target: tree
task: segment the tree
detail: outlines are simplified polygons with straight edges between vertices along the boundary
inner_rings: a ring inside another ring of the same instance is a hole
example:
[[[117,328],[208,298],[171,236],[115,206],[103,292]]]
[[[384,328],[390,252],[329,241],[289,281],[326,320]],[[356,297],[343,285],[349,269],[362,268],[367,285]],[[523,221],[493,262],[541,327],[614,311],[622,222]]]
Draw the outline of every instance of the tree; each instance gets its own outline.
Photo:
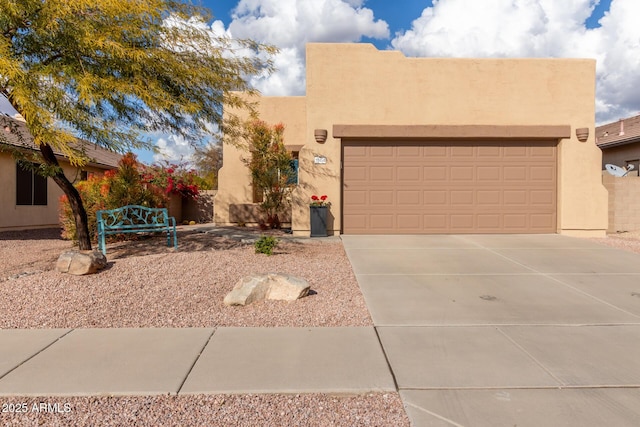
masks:
[[[258,119],[247,123],[245,138],[250,157],[244,160],[250,171],[255,189],[264,195],[261,206],[266,216],[266,222],[273,228],[280,228],[280,221],[278,215],[286,204],[292,186],[289,182],[292,158],[291,154],[286,148],[283,141],[284,125],[280,123],[272,126]]]
[[[201,148],[196,148],[193,157],[193,162],[196,169],[203,180],[207,187],[206,189],[218,189],[218,172],[222,165],[222,147],[218,144],[211,144]]]
[[[133,148],[152,145],[144,136],[156,132],[179,135],[196,144],[203,141],[212,124],[231,128],[237,121],[235,117],[222,118],[222,104],[236,109],[251,108],[248,98],[241,96],[239,92],[255,93],[247,84],[248,77],[273,71],[270,57],[274,48],[246,40],[234,40],[211,34],[205,23],[211,18],[207,9],[176,0],[0,0],[0,92],[24,118],[28,129],[53,179],[69,199],[76,221],[80,249],[91,249],[86,213],[78,192],[64,175],[54,153],[54,148],[67,156],[73,165],[81,165],[88,160],[76,146],[77,137],[120,152]]]

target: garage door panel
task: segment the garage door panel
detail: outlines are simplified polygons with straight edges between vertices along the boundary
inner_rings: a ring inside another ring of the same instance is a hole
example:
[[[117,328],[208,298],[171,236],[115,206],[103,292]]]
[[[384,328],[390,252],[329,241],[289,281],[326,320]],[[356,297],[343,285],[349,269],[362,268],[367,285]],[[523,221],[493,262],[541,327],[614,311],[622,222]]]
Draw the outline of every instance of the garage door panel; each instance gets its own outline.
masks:
[[[446,146],[431,145],[426,145],[428,146],[421,147],[422,151],[422,156],[425,160],[434,161],[441,159],[446,159],[449,157],[448,150]]]
[[[481,214],[477,215],[477,229],[481,232],[495,232],[502,228],[502,215],[493,213],[495,214]]]
[[[397,180],[407,182],[409,185],[412,181],[419,184],[422,182],[421,171],[421,167],[417,166],[399,166],[396,168]]]
[[[394,180],[394,167],[390,166],[371,166],[369,170],[368,176],[370,181],[384,181],[388,182]]]
[[[461,205],[466,206],[474,206],[474,191],[465,190],[463,191],[450,191],[451,199],[451,206],[457,207]]]
[[[397,156],[400,157],[409,157],[413,159],[417,157],[422,155],[422,151],[420,146],[399,146],[397,149]]]
[[[512,160],[521,159],[526,159],[528,154],[527,147],[522,145],[515,145],[511,146],[505,146],[503,150],[503,156]]]
[[[454,159],[462,158],[463,159],[469,159],[474,157],[475,152],[473,146],[451,146],[449,152],[450,150],[450,157]]]
[[[518,183],[527,182],[527,168],[522,166],[504,166],[504,182],[513,182]]]
[[[435,181],[439,181],[446,182],[448,179],[448,168],[444,166],[427,166],[423,168],[423,176],[425,182]]]
[[[474,181],[474,166],[450,166],[450,177],[451,181]]]
[[[417,190],[398,190],[397,193],[397,204],[400,206],[422,206],[421,192]]]
[[[478,166],[476,170],[477,170],[477,182],[487,182],[492,183],[501,182],[502,178],[502,168],[499,166]]]
[[[551,191],[541,191],[535,190],[530,192],[530,204],[537,206],[544,206],[553,207],[555,203],[555,194]]]
[[[534,146],[530,148],[530,157],[534,159],[538,158],[545,159],[555,159],[556,154],[555,153],[555,146]]]
[[[359,182],[365,183],[369,180],[367,178],[367,174],[368,168],[365,166],[352,166],[349,168],[344,170],[344,178],[345,182],[349,182],[353,185],[354,183]]]
[[[507,190],[503,192],[504,196],[504,207],[515,206],[526,206],[528,202],[527,195],[527,190]]]
[[[501,195],[502,195],[500,190],[480,190],[476,192],[477,202],[478,206],[500,207],[502,204],[502,199]]]
[[[481,146],[477,148],[477,153],[478,157],[482,158],[486,158],[490,157],[495,158],[500,158],[502,154],[502,152],[499,146]]]
[[[530,166],[530,181],[546,181],[548,182],[555,181],[555,171],[553,167],[549,166]]]
[[[448,216],[445,214],[424,214],[423,217],[423,226],[424,230],[437,233],[449,228],[448,223]]]
[[[370,203],[374,206],[384,206],[391,207],[395,205],[394,196],[395,192],[391,190],[379,191],[381,190],[372,190],[369,194]]]
[[[419,214],[414,214],[410,215],[402,214],[398,214],[397,219],[398,229],[403,230],[412,230],[410,231],[415,232],[414,230],[422,230],[421,215]]]
[[[391,230],[395,228],[394,218],[394,214],[370,214],[370,228],[373,230]]]
[[[470,214],[462,214],[452,213],[450,216],[450,228],[453,230],[458,230],[461,232],[465,231],[469,232],[474,230],[474,215]]]
[[[393,156],[394,154],[394,147],[388,146],[378,145],[373,146],[369,147],[371,157],[381,157],[388,158]]]
[[[457,143],[409,142],[345,142],[343,154],[343,233],[402,233],[554,233],[556,225],[556,141],[525,141]]]
[[[424,204],[429,205],[440,206],[448,204],[448,192],[445,190],[428,190],[423,192],[424,198]]]
[[[503,227],[505,231],[510,232],[520,232],[524,230],[528,230],[528,216],[525,212],[520,214],[507,214],[503,215]]]

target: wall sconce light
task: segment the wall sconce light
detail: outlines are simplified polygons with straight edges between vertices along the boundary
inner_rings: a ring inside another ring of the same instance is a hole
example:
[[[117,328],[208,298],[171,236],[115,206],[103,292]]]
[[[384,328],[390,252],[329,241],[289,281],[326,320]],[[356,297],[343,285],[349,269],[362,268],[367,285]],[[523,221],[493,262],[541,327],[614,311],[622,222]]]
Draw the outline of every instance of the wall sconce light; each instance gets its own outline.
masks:
[[[583,128],[576,128],[576,131],[575,129],[577,139],[581,142],[586,142],[588,138],[589,134],[589,128],[585,127]]]
[[[325,129],[314,129],[314,134],[316,142],[320,143],[324,143],[326,140],[328,135],[328,131]]]

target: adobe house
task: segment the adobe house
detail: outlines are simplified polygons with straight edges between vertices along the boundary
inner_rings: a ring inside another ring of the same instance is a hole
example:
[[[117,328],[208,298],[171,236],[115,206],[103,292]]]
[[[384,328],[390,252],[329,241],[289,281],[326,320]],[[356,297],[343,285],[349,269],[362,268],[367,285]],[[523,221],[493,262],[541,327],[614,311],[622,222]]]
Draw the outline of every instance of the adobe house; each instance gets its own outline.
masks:
[[[603,182],[609,194],[608,206],[609,210],[609,217],[608,232],[616,233],[640,230],[640,179],[639,175],[640,163],[640,115],[635,116],[600,126],[596,128],[596,144],[602,151]],[[622,177],[614,176],[605,171],[605,164],[611,164],[628,169],[626,175]],[[633,169],[629,168],[633,164]]]
[[[634,168],[629,174],[637,176],[640,165],[640,115],[639,115],[603,125],[596,128],[596,144],[602,151],[602,169],[604,170],[606,164],[612,164],[622,167],[626,167],[632,164]]]
[[[577,236],[604,236],[607,228],[607,194],[601,178],[601,153],[594,141],[595,59],[476,59],[408,58],[398,51],[379,51],[369,44],[308,44],[306,51],[306,95],[301,97],[263,97],[257,99],[260,118],[270,123],[285,123],[285,142],[299,159],[298,184],[292,194],[291,224],[294,235],[308,236],[310,232],[308,204],[312,195],[328,195],[330,202],[329,234],[556,233]],[[225,143],[214,217],[218,225],[233,225],[238,219],[237,210],[254,202],[249,172],[242,160],[248,153]],[[326,141],[315,136],[327,133]]]
[[[59,227],[59,199],[63,192],[51,178],[45,178],[28,169],[23,169],[16,161],[12,154],[12,150],[35,151],[36,147],[30,138],[28,131],[22,120],[5,117],[4,120],[11,120],[19,129],[19,133],[26,136],[21,140],[12,132],[8,126],[0,130],[3,136],[0,140],[0,181],[2,185],[0,189],[0,231]],[[117,168],[121,155],[101,148],[89,143],[83,143],[87,154],[91,161],[81,169],[72,166],[61,153],[56,154],[66,176],[73,182],[86,178],[88,173],[102,173],[107,170]]]

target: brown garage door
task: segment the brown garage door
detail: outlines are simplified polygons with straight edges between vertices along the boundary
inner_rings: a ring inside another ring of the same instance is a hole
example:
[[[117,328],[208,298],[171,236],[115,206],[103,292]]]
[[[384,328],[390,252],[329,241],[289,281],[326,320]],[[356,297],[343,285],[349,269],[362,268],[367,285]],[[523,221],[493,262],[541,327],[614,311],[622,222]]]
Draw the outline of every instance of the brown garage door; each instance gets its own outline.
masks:
[[[358,141],[343,141],[343,230],[344,234],[475,233],[556,233],[556,141],[530,141],[486,142],[470,141],[448,142],[404,142]]]

